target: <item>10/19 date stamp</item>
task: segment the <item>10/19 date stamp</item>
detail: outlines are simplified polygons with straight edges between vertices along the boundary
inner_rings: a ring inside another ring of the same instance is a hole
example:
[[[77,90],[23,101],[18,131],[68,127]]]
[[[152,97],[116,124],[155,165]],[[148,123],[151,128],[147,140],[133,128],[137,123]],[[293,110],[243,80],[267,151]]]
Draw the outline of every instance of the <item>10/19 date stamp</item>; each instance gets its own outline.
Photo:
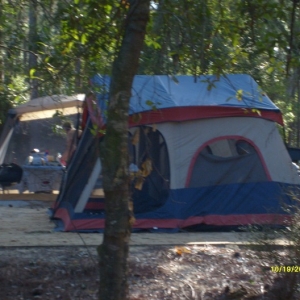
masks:
[[[271,266],[270,268],[273,273],[291,273],[295,272],[296,273],[300,273],[300,266],[294,265],[290,265],[284,266],[285,265],[281,266]]]

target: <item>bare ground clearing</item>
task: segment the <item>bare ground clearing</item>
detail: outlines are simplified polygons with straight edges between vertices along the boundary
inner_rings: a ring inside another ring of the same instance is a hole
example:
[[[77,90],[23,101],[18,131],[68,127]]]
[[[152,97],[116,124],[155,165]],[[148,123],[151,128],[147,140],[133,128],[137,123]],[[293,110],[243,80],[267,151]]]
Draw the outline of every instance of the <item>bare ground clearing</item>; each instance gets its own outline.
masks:
[[[263,299],[268,300],[273,299],[300,299],[300,295],[296,294],[289,298],[289,294],[299,281],[299,273],[273,273],[269,268],[275,265],[266,252],[250,250],[246,247],[249,237],[246,233],[232,233],[228,232],[220,233],[187,233],[165,234],[137,233],[132,235],[129,262],[129,276],[130,296],[131,300],[216,299],[245,299],[252,300]],[[46,208],[50,204],[43,202],[15,202],[1,201],[0,216],[1,245],[0,250],[0,300],[59,299],[67,300],[80,299],[97,299],[98,269],[96,250],[96,245],[101,244],[102,234],[82,234],[53,232],[54,225],[50,222],[46,213]],[[287,250],[278,247],[275,255],[281,259],[282,266],[287,262]]]

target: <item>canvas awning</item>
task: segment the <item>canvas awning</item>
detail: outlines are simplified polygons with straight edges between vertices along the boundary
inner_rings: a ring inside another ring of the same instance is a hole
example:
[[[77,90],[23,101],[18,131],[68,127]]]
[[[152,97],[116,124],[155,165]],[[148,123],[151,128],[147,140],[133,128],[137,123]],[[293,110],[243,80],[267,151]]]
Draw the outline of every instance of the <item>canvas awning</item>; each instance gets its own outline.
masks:
[[[9,142],[14,129],[15,124],[18,120],[25,121],[36,120],[41,119],[52,118],[54,114],[58,111],[65,115],[69,115],[76,114],[81,110],[83,102],[85,98],[85,94],[76,94],[71,96],[63,95],[55,95],[36,98],[16,107],[9,110],[7,119],[4,127],[1,133],[0,140],[0,164],[2,164],[4,160],[8,147]]]
[[[9,110],[9,114],[12,115],[19,116],[22,121],[26,121],[39,119],[52,118],[56,111],[61,111],[64,115],[76,114],[81,107],[85,97],[85,94],[77,94],[72,96],[60,95],[55,95],[36,98],[25,103],[21,105]]]

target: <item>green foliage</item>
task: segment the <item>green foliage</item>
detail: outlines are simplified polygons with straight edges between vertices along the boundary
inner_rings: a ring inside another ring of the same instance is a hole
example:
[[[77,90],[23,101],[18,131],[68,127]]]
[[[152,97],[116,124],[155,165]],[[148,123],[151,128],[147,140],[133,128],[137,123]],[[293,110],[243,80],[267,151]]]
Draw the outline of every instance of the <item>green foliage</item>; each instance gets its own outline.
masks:
[[[277,103],[284,113],[285,124],[290,128],[287,132],[299,132],[300,125],[298,121],[300,113],[297,76],[300,64],[300,47],[297,42],[299,35],[300,13],[298,8],[293,7],[293,1],[265,0],[238,1],[232,0],[225,1],[211,0],[188,1],[179,0],[152,1],[150,20],[144,47],[140,61],[139,74],[191,74],[195,75],[204,74],[245,73],[252,75],[271,99]],[[118,1],[78,0],[66,1],[46,0],[36,3],[37,28],[33,40],[29,35],[30,22],[29,15],[30,9],[28,1],[2,0],[2,10],[0,14],[0,78],[1,92],[8,96],[1,96],[2,107],[13,105],[15,100],[27,98],[28,89],[35,82],[40,96],[47,94],[70,94],[89,90],[89,78],[96,73],[110,74],[112,65],[119,49],[126,22],[127,1]],[[29,69],[29,60],[31,54],[37,58],[37,65]],[[300,142],[294,136],[290,136],[289,141],[293,146]],[[15,86],[16,78],[23,83],[23,91]],[[29,43],[35,43],[35,53],[30,52]]]
[[[161,105],[161,103],[157,102],[159,103],[154,103],[154,102],[150,100],[146,100],[145,104],[152,110],[156,110],[159,109],[159,105]]]
[[[18,105],[23,103],[29,100],[29,97],[28,92],[24,92],[27,87],[27,86],[24,79],[20,76],[15,76],[17,77],[10,78],[10,83],[6,84],[1,84],[0,87],[0,128],[6,119],[8,110],[14,106],[14,105]]]
[[[91,132],[93,135],[94,136],[99,136],[99,135],[101,136],[106,134],[106,129],[99,128],[97,125],[93,124],[92,129],[91,127]]]

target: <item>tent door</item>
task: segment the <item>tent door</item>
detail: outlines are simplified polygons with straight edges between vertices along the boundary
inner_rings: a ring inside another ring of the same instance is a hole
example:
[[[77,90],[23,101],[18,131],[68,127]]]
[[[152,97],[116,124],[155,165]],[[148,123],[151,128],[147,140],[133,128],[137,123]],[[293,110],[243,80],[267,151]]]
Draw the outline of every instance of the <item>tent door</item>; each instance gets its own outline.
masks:
[[[260,182],[269,181],[267,174],[264,168],[257,150],[255,146],[245,139],[227,138],[207,143],[204,147],[201,147],[194,162],[189,182],[187,186],[194,188],[205,186],[212,186],[216,185],[253,182]]]

